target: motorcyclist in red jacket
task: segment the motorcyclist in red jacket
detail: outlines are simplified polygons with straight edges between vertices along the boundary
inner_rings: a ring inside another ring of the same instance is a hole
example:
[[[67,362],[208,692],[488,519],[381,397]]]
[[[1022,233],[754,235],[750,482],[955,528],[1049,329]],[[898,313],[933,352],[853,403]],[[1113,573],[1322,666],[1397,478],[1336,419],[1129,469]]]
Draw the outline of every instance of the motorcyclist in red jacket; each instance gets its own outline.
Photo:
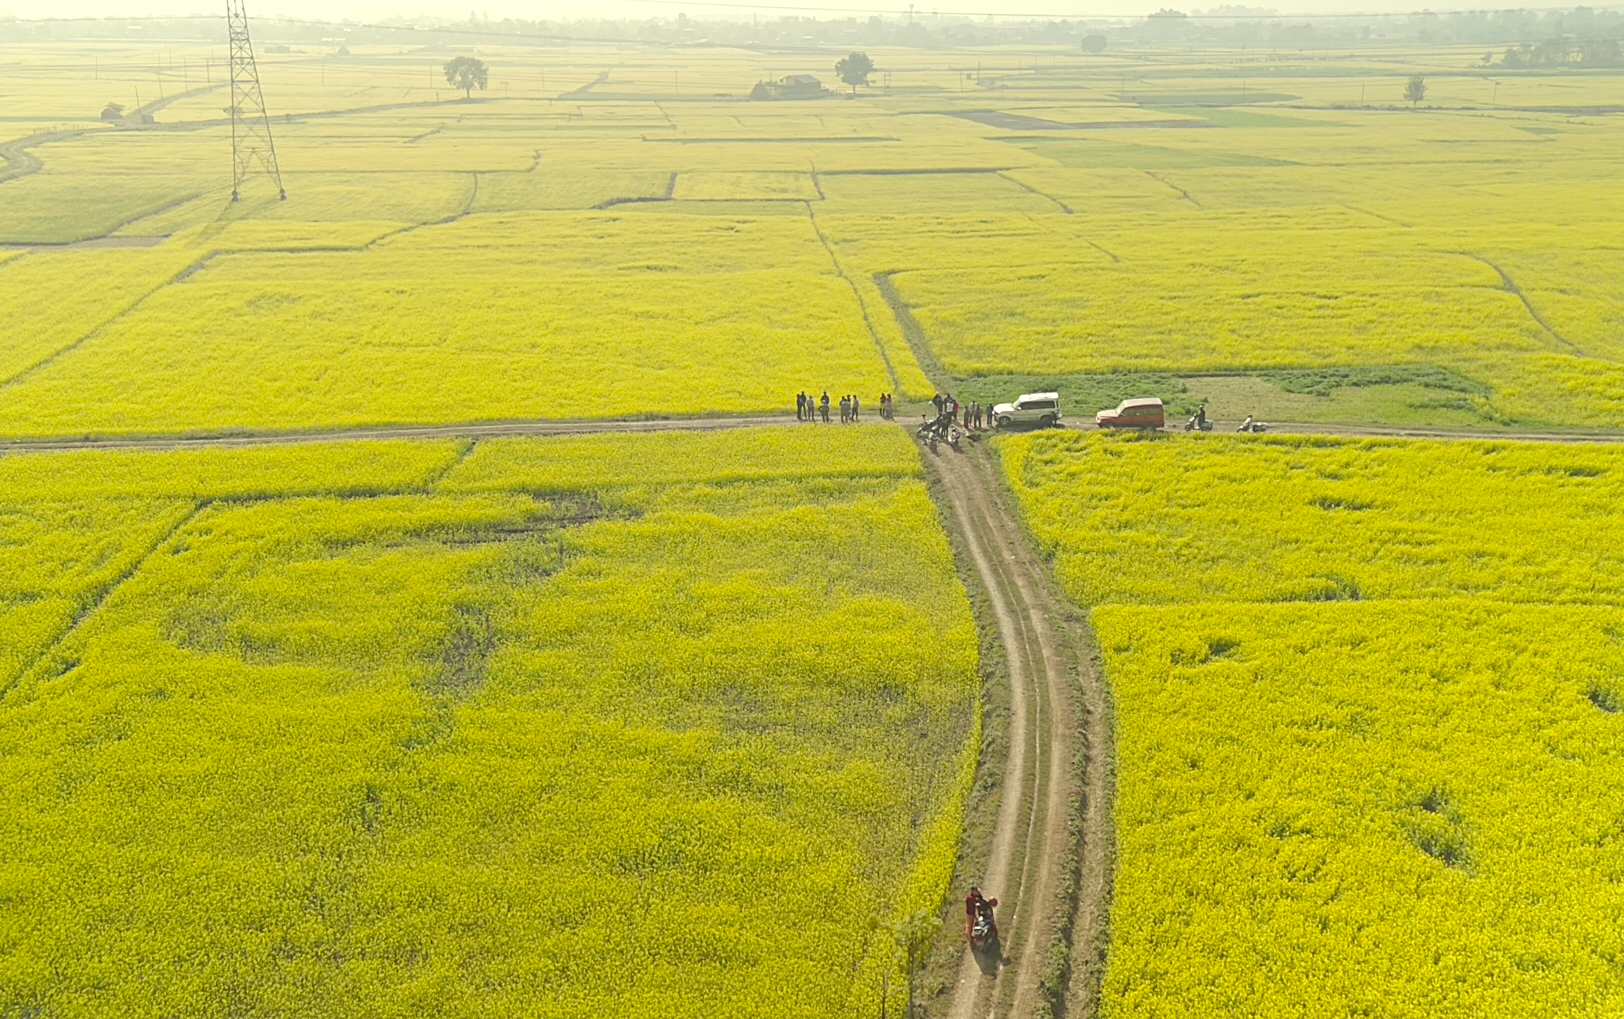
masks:
[[[971,886],[965,898],[966,926],[966,937],[971,936],[977,918],[984,914],[991,916],[992,908],[997,905],[997,898],[990,899],[984,898],[978,886]]]

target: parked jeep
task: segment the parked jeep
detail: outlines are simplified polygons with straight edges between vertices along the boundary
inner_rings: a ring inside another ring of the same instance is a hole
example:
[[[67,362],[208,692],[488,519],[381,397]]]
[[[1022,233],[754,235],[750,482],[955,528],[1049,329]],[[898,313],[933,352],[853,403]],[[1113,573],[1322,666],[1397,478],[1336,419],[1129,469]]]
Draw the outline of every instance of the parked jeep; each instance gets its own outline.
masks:
[[[1096,415],[1096,424],[1101,428],[1126,428],[1159,429],[1165,425],[1165,413],[1162,400],[1154,397],[1143,397],[1123,400],[1116,408],[1101,410]]]
[[[1062,416],[1057,392],[1039,393],[1023,394],[1012,403],[997,404],[992,410],[992,423],[994,427],[1005,428],[1015,425],[1054,426]]]

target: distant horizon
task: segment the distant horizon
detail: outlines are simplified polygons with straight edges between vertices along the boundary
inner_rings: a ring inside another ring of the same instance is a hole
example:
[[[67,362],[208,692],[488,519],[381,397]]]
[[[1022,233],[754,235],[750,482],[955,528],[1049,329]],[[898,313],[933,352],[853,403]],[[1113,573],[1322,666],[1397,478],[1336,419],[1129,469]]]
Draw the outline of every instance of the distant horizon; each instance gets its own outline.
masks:
[[[814,17],[821,21],[873,16],[905,18],[910,14],[906,4],[844,0],[798,5],[791,0],[755,5],[709,0],[593,0],[545,0],[541,3],[512,0],[480,0],[476,8],[451,0],[434,0],[414,8],[403,8],[397,0],[343,0],[336,4],[305,0],[249,0],[250,18],[369,22],[395,18],[467,21],[470,15],[490,20],[560,21],[653,20],[685,14],[697,21],[743,21],[754,15],[766,21],[786,17]],[[1207,7],[1182,6],[1162,0],[1089,0],[1085,3],[1050,0],[973,0],[961,6],[917,4],[911,16],[928,24],[933,17],[1054,20],[1139,19],[1167,6],[1198,17],[1269,17],[1298,18],[1381,17],[1488,10],[1480,7],[1419,8],[1406,0],[1371,0],[1348,9],[1310,0],[1289,0],[1251,4],[1212,4]],[[223,16],[223,5],[200,5],[197,0],[146,0],[138,5],[101,0],[0,0],[0,16],[32,21],[83,18]],[[1533,11],[1570,10],[1577,6],[1598,10],[1619,9],[1623,4],[1598,5],[1533,5],[1509,9]],[[1227,14],[1218,12],[1235,9],[1269,13]]]

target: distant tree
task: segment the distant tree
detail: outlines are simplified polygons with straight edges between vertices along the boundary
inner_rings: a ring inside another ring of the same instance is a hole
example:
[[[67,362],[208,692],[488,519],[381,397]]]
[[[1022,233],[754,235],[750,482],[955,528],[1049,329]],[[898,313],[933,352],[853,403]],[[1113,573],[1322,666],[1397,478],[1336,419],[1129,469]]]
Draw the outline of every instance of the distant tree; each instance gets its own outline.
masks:
[[[759,101],[771,99],[771,94],[765,82],[758,81],[749,94],[749,100]]]
[[[1420,75],[1414,75],[1409,78],[1404,91],[1404,98],[1412,102],[1412,108],[1425,97],[1425,88],[1424,77]]]
[[[851,85],[854,95],[858,85],[867,85],[869,76],[875,72],[875,66],[866,53],[854,52],[843,58],[836,63],[835,70],[837,74],[844,83]]]
[[[1149,32],[1154,36],[1165,39],[1184,34],[1189,25],[1188,15],[1178,10],[1164,7],[1147,16],[1145,24]]]
[[[1104,51],[1107,45],[1107,41],[1104,36],[1096,34],[1091,34],[1083,38],[1081,42],[1081,49],[1085,52],[1092,54],[1098,54]]]
[[[485,90],[488,82],[488,71],[486,65],[479,59],[468,56],[457,56],[444,64],[444,76],[448,83],[465,90],[465,98],[471,98],[471,91],[475,87]]]
[[[1620,41],[1616,39],[1593,39],[1581,43],[1582,63],[1588,66],[1618,66],[1624,58],[1624,51],[1621,51]]]

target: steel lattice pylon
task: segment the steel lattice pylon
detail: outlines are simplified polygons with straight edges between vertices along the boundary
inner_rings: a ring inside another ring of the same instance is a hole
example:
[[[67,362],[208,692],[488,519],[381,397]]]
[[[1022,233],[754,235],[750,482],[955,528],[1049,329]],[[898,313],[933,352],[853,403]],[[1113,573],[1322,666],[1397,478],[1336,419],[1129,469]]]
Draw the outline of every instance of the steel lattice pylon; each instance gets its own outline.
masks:
[[[230,48],[231,108],[234,174],[231,201],[239,200],[239,189],[256,159],[274,181],[281,199],[287,199],[282,184],[254,57],[243,0],[227,0],[228,29]]]

